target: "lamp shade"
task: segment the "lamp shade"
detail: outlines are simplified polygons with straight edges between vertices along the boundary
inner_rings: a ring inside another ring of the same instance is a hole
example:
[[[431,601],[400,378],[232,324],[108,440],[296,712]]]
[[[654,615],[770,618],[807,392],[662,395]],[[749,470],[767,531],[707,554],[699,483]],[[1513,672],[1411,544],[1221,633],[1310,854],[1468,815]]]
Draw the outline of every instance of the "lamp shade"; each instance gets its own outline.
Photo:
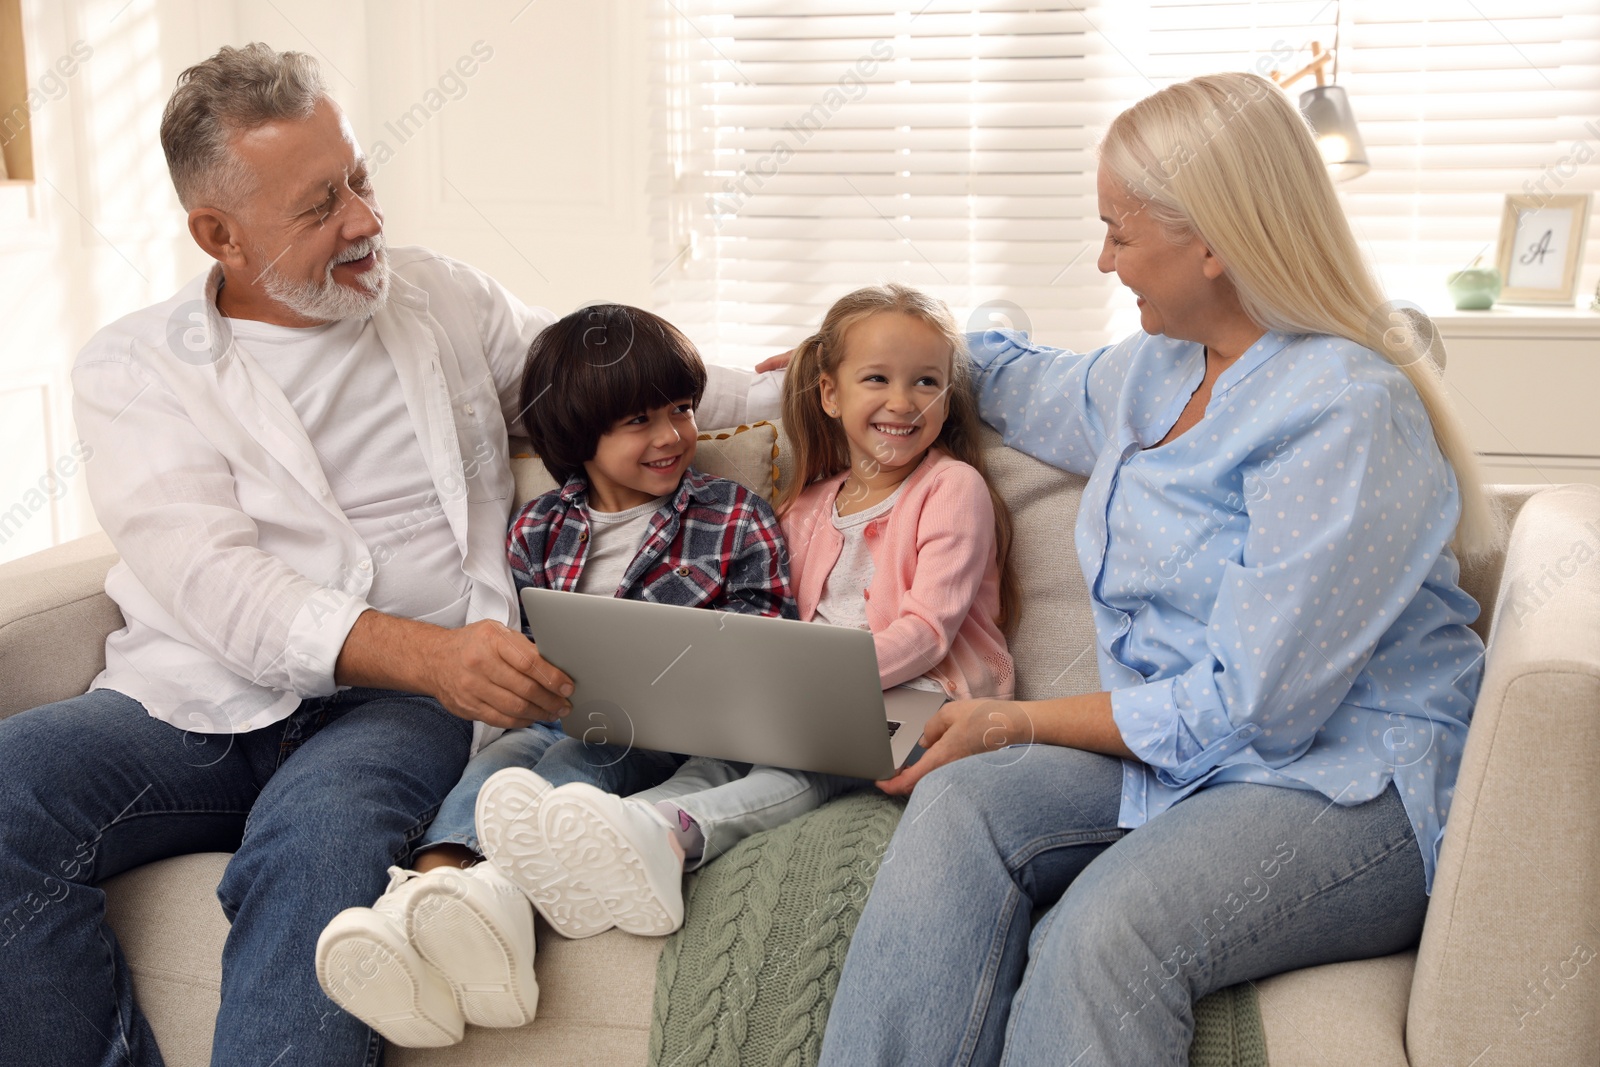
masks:
[[[1345,91],[1341,86],[1324,85],[1302,92],[1299,98],[1300,110],[1312,128],[1319,151],[1335,181],[1346,181],[1366,173],[1371,167]]]

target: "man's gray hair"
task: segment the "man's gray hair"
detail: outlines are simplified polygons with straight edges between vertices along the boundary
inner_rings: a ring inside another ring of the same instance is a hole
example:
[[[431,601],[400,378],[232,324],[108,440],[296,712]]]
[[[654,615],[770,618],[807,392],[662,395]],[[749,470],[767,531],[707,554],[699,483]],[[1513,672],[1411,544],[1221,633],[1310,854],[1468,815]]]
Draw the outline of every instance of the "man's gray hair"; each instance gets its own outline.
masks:
[[[163,114],[159,135],[177,195],[186,211],[202,206],[233,210],[253,192],[251,176],[228,144],[236,132],[250,130],[276,120],[309,117],[327,92],[317,60],[307,54],[291,51],[279,52],[258,41],[242,48],[224,47],[209,58],[183,71]]]

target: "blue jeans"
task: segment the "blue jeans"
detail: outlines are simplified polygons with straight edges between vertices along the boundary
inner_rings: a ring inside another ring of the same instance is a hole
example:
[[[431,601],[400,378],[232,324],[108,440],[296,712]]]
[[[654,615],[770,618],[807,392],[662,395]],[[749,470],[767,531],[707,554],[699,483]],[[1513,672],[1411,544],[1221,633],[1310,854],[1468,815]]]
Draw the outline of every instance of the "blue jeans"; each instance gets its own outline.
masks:
[[[633,748],[627,746],[589,743],[572,737],[563,737],[545,752],[534,770],[554,787],[581,781],[616,795],[628,796],[661,784],[691,757],[685,755]]]
[[[491,775],[508,767],[533,768],[550,746],[566,737],[559,724],[536,724],[531,726],[507,731],[479,751],[467,764],[460,779],[445,798],[436,817],[418,845],[418,852],[442,843],[461,845],[482,856],[475,825],[475,808],[478,792]]]
[[[564,738],[547,751],[534,770],[554,786],[583,781],[615,795],[628,796],[652,804],[666,799],[675,803],[696,820],[706,841],[702,855],[684,865],[691,870],[708,863],[750,835],[774,827],[816,808],[839,793],[865,785],[867,780],[797,771],[703,757],[693,757]]]
[[[1292,969],[1395,953],[1417,942],[1427,904],[1421,855],[1402,803],[1393,788],[1361,806],[1338,807],[1319,793],[1240,782],[1205,788],[1131,833],[1117,828],[1122,779],[1120,760],[1072,749],[1030,744],[957,760],[921,780],[889,846],[848,952],[824,1038],[821,1065],[885,1065],[1186,1064],[1196,999],[1223,987]]]
[[[429,697],[366,689],[306,701],[286,720],[247,734],[201,736],[150,717],[138,701],[105,689],[0,720],[0,1033],[0,1066],[27,1067],[45,1063],[149,1067],[163,1062],[150,1027],[134,1002],[129,968],[105,919],[104,879],[143,864],[184,853],[234,851],[216,894],[232,926],[223,951],[221,1005],[212,1042],[214,1064],[333,1065],[377,1064],[382,1042],[368,1027],[337,1009],[319,989],[313,963],[315,940],[328,921],[345,907],[370,904],[385,889],[387,866],[404,862],[466,762],[472,727]]]

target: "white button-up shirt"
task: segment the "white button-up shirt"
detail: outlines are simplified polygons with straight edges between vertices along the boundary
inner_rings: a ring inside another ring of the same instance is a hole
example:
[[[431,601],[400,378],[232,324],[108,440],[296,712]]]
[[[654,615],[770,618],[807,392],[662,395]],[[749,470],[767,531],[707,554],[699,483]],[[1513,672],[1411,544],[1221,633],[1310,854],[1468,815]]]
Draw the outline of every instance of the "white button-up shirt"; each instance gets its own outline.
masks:
[[[373,553],[338,506],[316,449],[283,392],[246,349],[234,343],[215,303],[222,271],[216,266],[165,302],[127,316],[94,335],[74,363],[73,378],[77,431],[95,453],[85,472],[97,516],[122,557],[107,576],[106,591],[121,609],[127,625],[107,638],[106,667],[92,683],[134,697],[155,717],[196,733],[248,732],[284,718],[305,698],[334,693],[334,663],[356,618],[365,610],[375,570]],[[527,307],[483,273],[425,249],[395,248],[389,299],[372,320],[394,366],[436,494],[459,547],[470,588],[467,622],[490,618],[515,629],[520,615],[505,550],[505,532],[515,493],[507,455],[508,428],[519,430],[518,392],[525,354],[534,335],[554,318],[547,309]],[[709,427],[744,421],[749,373],[713,367],[699,421]]]

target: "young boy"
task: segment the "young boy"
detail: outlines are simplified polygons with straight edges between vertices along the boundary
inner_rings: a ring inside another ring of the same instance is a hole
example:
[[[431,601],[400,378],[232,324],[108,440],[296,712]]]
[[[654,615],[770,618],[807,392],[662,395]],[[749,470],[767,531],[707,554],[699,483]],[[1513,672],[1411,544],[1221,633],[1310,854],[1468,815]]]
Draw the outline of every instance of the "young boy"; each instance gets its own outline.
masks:
[[[689,470],[698,442],[694,410],[705,389],[706,370],[691,342],[665,320],[634,307],[598,304],[573,313],[544,329],[530,347],[521,392],[534,449],[561,486],[529,503],[511,522],[507,553],[517,588],[546,588],[788,618],[797,618],[778,521],[767,502],[736,483]],[[452,1044],[462,1039],[464,1022],[501,1027],[527,1024],[537,1008],[531,897],[481,856],[473,818],[480,789],[491,775],[508,768],[532,768],[562,733],[558,725],[536,725],[503,734],[474,757],[420,844],[414,870],[391,869],[390,887],[371,908],[350,908],[333,919],[318,940],[316,963],[319,980],[330,998],[396,1044],[415,1048]],[[687,757],[641,752],[628,761],[619,793],[649,788],[670,776]],[[656,814],[655,835],[671,841],[671,823]]]

